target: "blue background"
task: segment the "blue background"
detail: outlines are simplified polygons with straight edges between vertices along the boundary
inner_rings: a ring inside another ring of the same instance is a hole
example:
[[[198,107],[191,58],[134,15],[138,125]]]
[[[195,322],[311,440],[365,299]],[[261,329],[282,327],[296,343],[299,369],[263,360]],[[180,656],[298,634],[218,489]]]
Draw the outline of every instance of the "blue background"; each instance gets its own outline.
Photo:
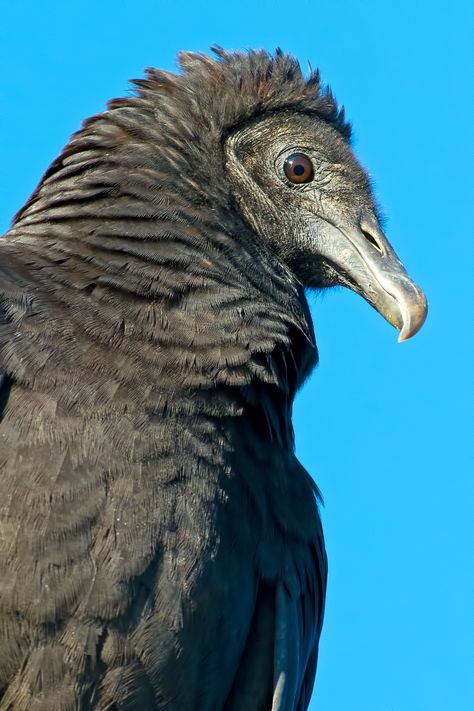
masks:
[[[472,389],[471,251],[472,208],[468,210],[468,190],[472,190],[472,106],[467,89],[469,2],[284,1],[199,2],[103,1],[66,2],[19,0],[0,4],[0,227],[6,231],[11,216],[24,202],[45,169],[84,117],[100,110],[107,99],[127,92],[127,78],[140,76],[147,64],[173,70],[175,52],[180,49],[206,50],[214,41],[228,48],[279,47],[320,68],[355,125],[356,151],[375,179],[376,193],[388,217],[387,233],[411,275],[426,290],[431,310],[425,327],[413,340],[397,345],[396,332],[360,298],[341,289],[311,300],[321,358],[321,365],[298,398],[294,412],[298,454],[323,491],[326,504],[323,514],[331,572],[317,684],[311,708],[320,711],[428,711],[474,708],[468,673],[472,618],[467,600],[472,596],[470,503],[468,451]]]

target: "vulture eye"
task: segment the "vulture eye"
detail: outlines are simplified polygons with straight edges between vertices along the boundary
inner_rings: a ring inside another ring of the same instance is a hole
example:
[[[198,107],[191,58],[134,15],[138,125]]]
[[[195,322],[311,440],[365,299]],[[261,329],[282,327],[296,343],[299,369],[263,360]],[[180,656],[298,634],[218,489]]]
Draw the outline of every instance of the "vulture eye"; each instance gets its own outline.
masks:
[[[284,171],[286,176],[289,181],[296,184],[307,183],[313,179],[314,175],[314,168],[311,160],[305,153],[296,152],[287,157],[284,163]]]

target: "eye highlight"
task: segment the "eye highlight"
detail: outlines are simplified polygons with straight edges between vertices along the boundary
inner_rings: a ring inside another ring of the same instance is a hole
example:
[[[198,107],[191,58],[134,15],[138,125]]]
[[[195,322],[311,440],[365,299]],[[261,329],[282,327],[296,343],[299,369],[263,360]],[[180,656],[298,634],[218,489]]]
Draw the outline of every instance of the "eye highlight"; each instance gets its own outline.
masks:
[[[312,161],[306,154],[299,152],[295,152],[286,158],[283,168],[286,176],[289,181],[296,184],[308,183],[314,178],[314,169]]]

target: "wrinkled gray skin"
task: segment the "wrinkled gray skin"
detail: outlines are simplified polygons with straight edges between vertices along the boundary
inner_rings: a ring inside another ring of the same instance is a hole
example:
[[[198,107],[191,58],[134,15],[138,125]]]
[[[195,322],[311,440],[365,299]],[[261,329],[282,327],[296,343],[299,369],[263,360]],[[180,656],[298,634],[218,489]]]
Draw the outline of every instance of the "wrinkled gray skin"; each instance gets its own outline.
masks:
[[[137,83],[136,95],[111,102],[105,112],[87,121],[50,167],[0,245],[0,711],[220,711],[305,711],[312,693],[324,607],[327,569],[316,485],[295,457],[291,415],[294,396],[318,360],[304,288],[345,284],[361,294],[408,338],[421,326],[427,308],[422,293],[411,283],[379,228],[368,179],[348,147],[349,128],[330,94],[322,91],[317,73],[306,80],[292,57],[257,52],[228,54],[218,49],[218,59],[182,54],[180,76],[154,70]],[[315,174],[313,182],[295,187],[283,174],[284,158],[298,150],[313,158]]]
[[[409,278],[381,229],[368,177],[344,139],[325,123],[303,115],[288,114],[257,120],[230,138],[227,153],[231,181],[243,212],[255,231],[265,238],[294,271],[305,286],[323,288],[338,284],[349,287],[363,296],[393,325],[400,329],[400,340],[404,340],[415,334],[424,322],[426,311],[426,301],[420,289]],[[302,152],[312,159],[316,171],[312,182],[295,185],[286,178],[283,167],[286,158],[296,152]]]

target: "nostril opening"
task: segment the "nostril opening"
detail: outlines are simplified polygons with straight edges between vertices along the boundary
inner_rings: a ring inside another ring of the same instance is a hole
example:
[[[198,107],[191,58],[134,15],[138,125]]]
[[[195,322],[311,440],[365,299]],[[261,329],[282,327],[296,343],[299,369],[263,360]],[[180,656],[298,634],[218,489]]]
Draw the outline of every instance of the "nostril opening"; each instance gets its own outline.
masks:
[[[382,248],[376,239],[371,233],[366,230],[362,228],[360,229],[367,240],[369,242],[376,248],[379,253],[383,254],[383,250]]]

